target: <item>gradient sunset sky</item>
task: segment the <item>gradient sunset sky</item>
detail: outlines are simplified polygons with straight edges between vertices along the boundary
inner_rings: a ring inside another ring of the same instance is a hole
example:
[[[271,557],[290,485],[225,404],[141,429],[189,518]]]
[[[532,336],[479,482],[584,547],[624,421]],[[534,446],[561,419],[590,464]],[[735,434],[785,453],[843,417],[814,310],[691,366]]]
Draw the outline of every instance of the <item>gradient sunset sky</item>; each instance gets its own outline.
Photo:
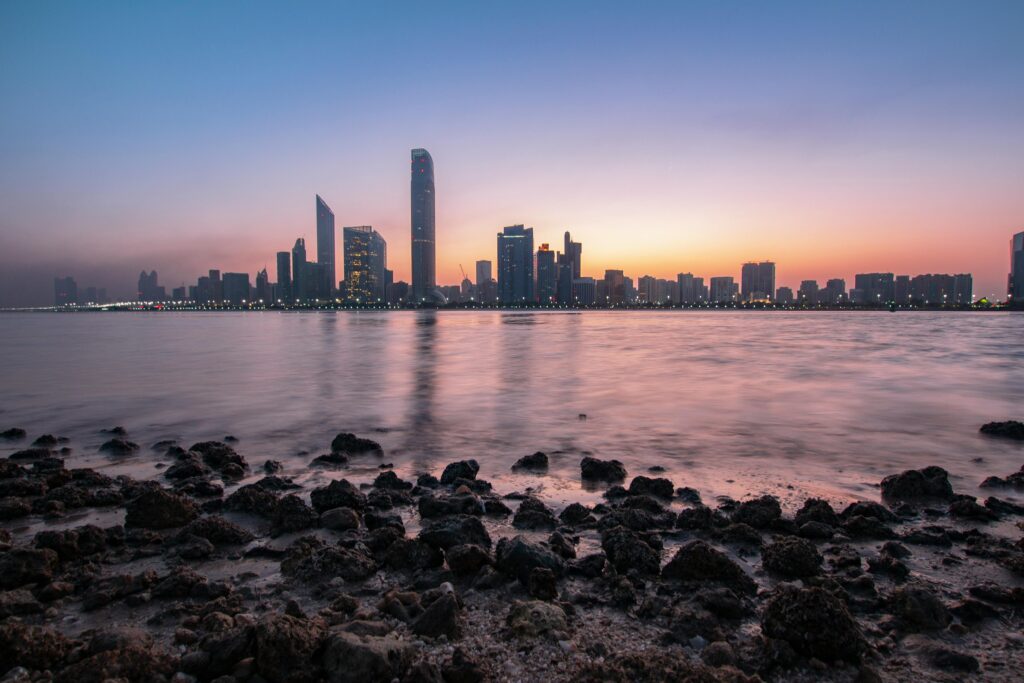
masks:
[[[976,295],[1005,295],[1010,235],[1024,229],[1024,1],[888,2],[296,2],[47,2],[6,0],[0,14],[0,305],[50,302],[55,274],[130,294],[140,269],[156,269],[168,290],[212,268],[254,273],[266,264],[274,280],[274,254],[301,236],[315,244],[314,194],[331,204],[339,226],[371,224],[385,236],[396,279],[409,278],[409,149],[428,148],[436,168],[438,281],[454,285],[478,258],[495,259],[495,232],[518,222],[535,228],[535,242],[559,243],[566,228],[584,244],[584,275],[621,267],[629,276],[736,275],[743,260],[776,260],[779,284],[843,276],[851,287],[854,272],[973,272]]]

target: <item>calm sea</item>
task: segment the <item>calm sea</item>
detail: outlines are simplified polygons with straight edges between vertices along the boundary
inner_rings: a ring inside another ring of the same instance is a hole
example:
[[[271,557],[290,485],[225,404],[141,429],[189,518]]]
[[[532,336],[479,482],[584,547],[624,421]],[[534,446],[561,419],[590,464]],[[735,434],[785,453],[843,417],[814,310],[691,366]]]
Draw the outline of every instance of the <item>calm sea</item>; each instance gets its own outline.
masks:
[[[1024,315],[952,313],[618,312],[428,312],[0,314],[0,430],[12,426],[69,437],[73,462],[154,477],[159,456],[147,447],[168,437],[187,444],[230,434],[239,437],[238,449],[256,466],[268,458],[284,461],[287,474],[309,479],[306,464],[341,430],[377,439],[400,474],[439,470],[447,461],[474,457],[482,463],[481,477],[500,483],[499,491],[541,486],[549,500],[595,500],[600,493],[581,488],[578,464],[583,454],[623,460],[633,476],[659,465],[676,484],[696,487],[706,498],[773,493],[792,503],[810,493],[836,499],[877,498],[876,484],[885,474],[936,463],[951,471],[956,489],[973,494],[984,476],[1009,474],[1024,464],[1024,445],[980,437],[977,427],[988,420],[1024,419]],[[97,455],[102,429],[122,424],[143,448],[137,456],[119,459]],[[553,460],[548,476],[510,474],[512,461],[540,449]],[[366,457],[344,475],[359,481],[375,476],[377,460]]]

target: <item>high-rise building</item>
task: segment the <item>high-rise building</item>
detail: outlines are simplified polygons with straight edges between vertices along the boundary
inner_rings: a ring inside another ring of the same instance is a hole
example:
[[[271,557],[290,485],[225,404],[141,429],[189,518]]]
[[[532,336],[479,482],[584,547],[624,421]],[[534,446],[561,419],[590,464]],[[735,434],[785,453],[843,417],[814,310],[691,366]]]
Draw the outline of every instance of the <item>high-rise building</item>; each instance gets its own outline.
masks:
[[[64,306],[77,304],[78,300],[78,291],[77,284],[73,277],[70,276],[62,278],[54,278],[54,306]]]
[[[536,253],[536,268],[537,284],[536,291],[538,300],[542,304],[551,304],[557,300],[557,269],[555,261],[555,252],[551,250],[547,243],[542,243]]]
[[[631,304],[635,303],[636,299],[636,291],[633,279],[630,277],[624,277],[623,281],[624,299],[626,303]]]
[[[421,303],[432,298],[436,285],[435,262],[435,189],[433,161],[426,149],[414,149],[411,153],[411,229],[412,251],[412,280],[411,284],[412,298],[415,303]]]
[[[697,302],[697,297],[694,285],[694,276],[690,273],[679,273],[677,276],[677,285],[679,293],[679,303],[686,305],[690,305]]]
[[[909,275],[900,275],[895,277],[894,288],[894,301],[898,304],[905,304],[909,303],[911,298],[910,285],[911,279]]]
[[[953,303],[960,305],[969,305],[973,303],[973,278],[971,274],[958,274],[954,275],[954,288]]]
[[[625,280],[624,271],[611,269],[605,271],[604,279],[605,291],[605,302],[609,305],[620,305],[626,302]]]
[[[530,302],[534,301],[533,244],[533,229],[518,225],[505,227],[497,236],[497,260],[498,276],[497,280],[498,296],[501,303],[506,304]]]
[[[1008,280],[1008,301],[1016,306],[1020,306],[1024,301],[1024,231],[1014,234],[1011,240],[1011,256],[1010,272]]]
[[[714,303],[727,303],[736,301],[735,296],[736,285],[732,276],[711,277],[710,282],[709,300]]]
[[[292,250],[292,298],[297,301],[306,300],[308,297],[309,286],[307,282],[308,274],[306,251],[304,238],[297,238]]]
[[[208,271],[209,286],[210,290],[210,301],[219,303],[219,302],[223,301],[223,289],[221,275],[219,269],[212,269]]]
[[[857,298],[861,299],[856,303],[879,304],[887,304],[895,300],[895,288],[894,275],[890,273],[867,273],[855,275],[855,285],[854,289],[858,290]],[[851,301],[855,296],[851,295]]]
[[[223,297],[225,302],[234,305],[239,305],[248,301],[250,292],[250,281],[247,273],[223,273]]]
[[[188,296],[187,288],[183,284],[182,286],[173,288],[172,291],[172,299],[177,302],[182,302],[187,300]]]
[[[786,305],[794,303],[794,294],[791,288],[787,286],[780,286],[775,293],[775,303]]]
[[[574,279],[581,277],[582,245],[580,242],[575,242],[571,240],[570,231],[564,232],[564,247],[563,256],[567,263],[571,264]]]
[[[139,275],[137,301],[162,301],[166,298],[165,289],[158,284],[158,279],[157,272],[154,270],[149,273],[142,271]]]
[[[317,262],[322,266],[321,277],[326,280],[328,290],[332,290],[336,286],[335,235],[335,217],[333,212],[320,196],[316,194],[316,223],[317,245]],[[322,281],[319,288],[324,289]]]
[[[819,298],[819,286],[816,280],[805,280],[802,281],[797,294],[797,299],[801,304],[810,305],[818,304]]]
[[[750,262],[743,264],[741,271],[741,293],[744,301],[754,301],[772,299],[775,291],[775,263],[766,261],[758,263]]]
[[[834,278],[827,281],[825,289],[823,291],[823,300],[829,304],[837,304],[845,301],[847,297],[845,279]]]
[[[573,280],[572,291],[572,297],[574,305],[583,306],[589,306],[594,304],[596,300],[596,283],[593,277],[581,277]]]
[[[492,263],[488,260],[478,260],[476,263],[476,284],[478,288],[487,281],[492,279]]]
[[[256,274],[256,299],[264,303],[268,304],[272,302],[273,298],[269,277],[267,270],[264,268]]]
[[[282,251],[276,253],[277,269],[277,298],[285,302],[293,300],[291,292],[292,288],[291,267],[290,254],[286,251]]]
[[[386,297],[386,243],[383,237],[370,226],[343,227],[345,278],[346,299],[362,303],[383,302]]]

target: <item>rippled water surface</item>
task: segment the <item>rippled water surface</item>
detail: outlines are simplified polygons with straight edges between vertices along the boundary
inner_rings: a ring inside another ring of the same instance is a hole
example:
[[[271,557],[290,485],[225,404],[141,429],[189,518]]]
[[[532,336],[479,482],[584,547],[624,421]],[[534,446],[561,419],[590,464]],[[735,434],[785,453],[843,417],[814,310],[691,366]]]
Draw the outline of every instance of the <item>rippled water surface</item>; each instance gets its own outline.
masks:
[[[399,473],[436,472],[450,460],[473,457],[482,462],[481,476],[502,484],[501,491],[540,485],[551,500],[595,499],[599,493],[580,488],[578,463],[584,453],[623,460],[633,476],[657,465],[677,484],[697,487],[705,497],[773,492],[788,500],[809,493],[840,499],[878,497],[875,485],[885,474],[935,463],[952,471],[956,489],[971,493],[984,476],[1009,474],[1024,464],[1024,445],[980,437],[978,425],[993,419],[1024,419],[1024,315],[947,313],[621,312],[447,312],[7,314],[0,316],[0,430],[12,426],[69,437],[78,457],[111,470],[155,476],[157,456],[146,447],[168,437],[186,443],[235,434],[239,450],[256,466],[269,457],[284,461],[289,474],[307,477],[305,466],[341,430],[380,440]],[[123,461],[96,455],[101,428],[122,424],[144,448],[140,454]],[[549,476],[511,475],[514,459],[539,449],[553,458]],[[377,461],[367,458],[346,475],[357,479],[375,474]]]

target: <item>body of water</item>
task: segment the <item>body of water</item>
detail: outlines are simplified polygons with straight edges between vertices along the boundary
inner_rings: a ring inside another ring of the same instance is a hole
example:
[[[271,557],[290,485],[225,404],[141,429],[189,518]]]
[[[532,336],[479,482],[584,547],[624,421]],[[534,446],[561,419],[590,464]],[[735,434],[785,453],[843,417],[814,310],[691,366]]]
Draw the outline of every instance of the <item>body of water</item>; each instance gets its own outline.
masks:
[[[500,491],[540,486],[551,501],[596,500],[600,493],[582,488],[578,463],[584,454],[623,460],[632,476],[660,465],[677,486],[696,487],[706,498],[773,493],[792,503],[812,493],[838,501],[878,497],[876,482],[889,473],[934,464],[948,468],[957,490],[974,494],[985,475],[1008,475],[1024,463],[1024,445],[979,436],[983,421],[1024,418],[1024,314],[843,312],[531,312],[351,312],[7,314],[0,316],[0,430],[13,426],[70,438],[72,461],[143,476],[158,475],[152,443],[169,437],[184,444],[236,435],[239,449],[254,466],[269,458],[284,461],[287,474],[308,478],[306,466],[342,430],[377,439],[400,475],[434,471],[455,459],[477,458],[483,478],[502,483]],[[101,429],[121,424],[144,449],[126,460],[100,456]],[[552,457],[548,476],[512,474],[509,467],[518,457],[540,450]],[[362,481],[376,474],[377,459],[359,459],[345,476]]]

